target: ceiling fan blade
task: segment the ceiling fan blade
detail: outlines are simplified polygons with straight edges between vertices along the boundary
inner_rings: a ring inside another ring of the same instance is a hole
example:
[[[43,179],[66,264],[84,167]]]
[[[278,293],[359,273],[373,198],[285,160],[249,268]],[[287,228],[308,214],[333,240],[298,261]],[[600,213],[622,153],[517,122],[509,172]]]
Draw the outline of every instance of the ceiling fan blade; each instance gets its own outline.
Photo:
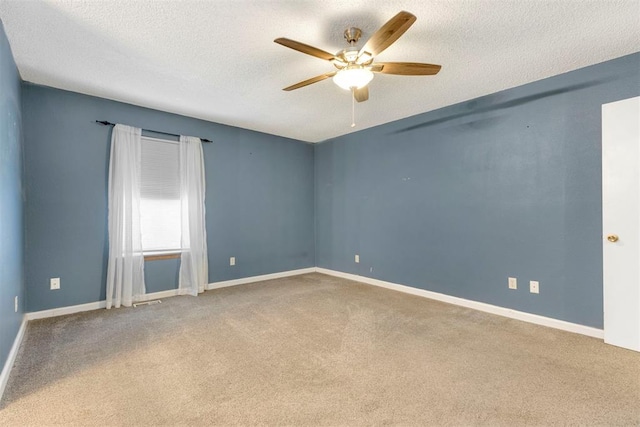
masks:
[[[290,86],[283,89],[285,91],[289,91],[297,89],[332,77],[337,73],[335,72],[330,72],[317,76],[311,78],[295,84]]]
[[[357,102],[363,102],[369,99],[369,91],[368,86],[364,86],[363,88],[357,89],[354,90],[354,97]]]
[[[440,65],[420,63],[402,62],[381,62],[379,63],[375,63],[376,66],[381,65],[383,69],[379,70],[372,66],[372,71],[384,74],[405,75],[413,76],[424,75],[435,75],[440,71],[441,67]]]
[[[370,57],[375,57],[397,40],[417,19],[413,14],[405,11],[401,11],[386,23],[375,33],[371,37],[360,51],[358,56],[367,55]]]
[[[290,48],[297,51],[325,60],[332,61],[334,60],[343,62],[341,60],[330,53],[306,44],[289,39],[285,38],[276,38],[274,42]]]

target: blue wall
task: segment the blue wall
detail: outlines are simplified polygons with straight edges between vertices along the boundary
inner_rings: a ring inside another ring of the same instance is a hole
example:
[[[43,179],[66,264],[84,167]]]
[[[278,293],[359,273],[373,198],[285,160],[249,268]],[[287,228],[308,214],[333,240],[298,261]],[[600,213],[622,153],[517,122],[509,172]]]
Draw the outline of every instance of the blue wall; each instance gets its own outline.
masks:
[[[107,250],[106,195],[110,129],[93,123],[97,119],[213,139],[214,143],[205,145],[210,282],[316,266],[362,275],[596,327],[602,328],[601,178],[600,105],[640,94],[640,54],[635,54],[495,94],[341,137],[313,147],[293,140],[26,83],[22,85],[22,110],[25,142],[27,312],[104,300]],[[178,260],[147,262],[146,275],[148,292],[176,288]],[[17,146],[13,167],[13,193],[3,190],[2,198],[12,194],[19,201],[8,207],[20,222],[19,88],[11,98],[18,107],[2,110],[13,111],[17,128],[1,143]],[[12,227],[14,267],[22,265],[20,227]],[[62,289],[49,291],[49,277],[62,277]],[[528,280],[540,280],[541,294],[528,293]],[[519,278],[519,290],[507,290],[507,276]],[[18,267],[16,291],[21,291],[22,273]],[[229,267],[228,257],[237,256],[237,266]],[[15,337],[16,319],[7,334]],[[13,81],[18,80],[14,65],[10,67]],[[361,256],[360,264],[353,263],[355,253]],[[5,38],[2,47],[11,58]]]
[[[20,79],[1,20],[0,23],[0,372],[4,366],[22,321],[25,283],[24,276],[24,241],[22,179],[22,135]],[[14,310],[14,297],[19,296],[19,308],[17,314]]]
[[[107,257],[107,174],[111,128],[96,124],[94,120],[104,120],[173,133],[197,136],[212,139],[214,143],[204,145],[207,186],[206,209],[209,257],[209,281],[213,282],[314,266],[314,176],[313,147],[297,141],[84,95],[25,83],[22,87],[25,152],[27,248],[26,252],[27,310],[35,311],[104,300]],[[145,268],[147,292],[174,289],[177,285],[178,260],[146,262]],[[50,277],[61,277],[61,290],[49,291]],[[237,257],[236,267],[229,266],[229,256]]]
[[[599,328],[603,327],[601,223],[601,104],[640,95],[640,54],[635,54],[332,140],[315,147],[316,193],[316,256],[317,266],[393,282]],[[540,281],[540,295],[529,294],[528,280]],[[519,290],[507,289],[507,276],[518,278]],[[360,265],[354,262],[354,254],[360,254]]]

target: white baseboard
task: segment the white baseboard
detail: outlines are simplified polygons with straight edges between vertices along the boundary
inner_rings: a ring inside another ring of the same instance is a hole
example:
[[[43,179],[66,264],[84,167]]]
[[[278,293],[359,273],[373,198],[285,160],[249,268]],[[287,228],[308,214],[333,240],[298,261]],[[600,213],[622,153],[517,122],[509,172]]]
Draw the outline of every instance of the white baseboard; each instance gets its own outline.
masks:
[[[403,285],[357,275],[321,268],[316,268],[316,272],[320,273],[368,284],[440,301],[477,310],[527,322],[601,339],[604,339],[604,330],[551,318],[519,311],[511,309],[434,292]]]
[[[179,289],[171,289],[169,290],[161,291],[144,295],[136,300],[135,302],[142,302],[146,301],[159,299],[163,298],[167,298],[180,295],[179,294]]]
[[[207,291],[227,287],[287,277],[316,272],[415,295],[481,311],[527,322],[601,339],[604,339],[604,330],[542,316],[484,303],[394,283],[343,272],[316,267],[301,269],[211,283],[206,286]],[[90,303],[35,312],[25,313],[25,321],[52,317],[99,309],[107,307],[105,301]],[[175,289],[147,294],[137,301],[145,301],[155,299],[166,298],[179,295],[179,289]]]
[[[26,328],[28,321],[24,315],[23,319],[20,327],[3,368],[0,374],[0,400],[1,400],[7,384],[8,382],[9,376],[16,358],[19,349],[25,334]]]
[[[54,317],[82,312],[106,308],[106,301],[101,301],[77,305],[39,311],[26,313],[25,316],[27,320],[33,320]],[[178,295],[178,289],[174,289],[146,294],[135,300],[135,302],[139,302],[170,297]]]
[[[58,308],[44,310],[33,312],[26,313],[26,317],[28,321],[39,319],[54,317],[65,315],[72,314],[80,312],[89,311],[100,309],[106,307],[106,301],[99,301],[95,302],[77,305]]]
[[[308,268],[275,273],[230,280],[211,283],[207,285],[206,289],[210,290],[256,282],[269,280],[293,276],[304,274],[313,273],[318,270],[314,267]]]
[[[25,317],[27,321],[32,320],[54,317],[88,311],[106,308],[106,300],[77,305],[32,312],[26,313]],[[209,290],[249,283],[286,277],[315,272],[316,268],[312,267],[303,269],[295,270],[231,280],[227,281],[215,282],[207,285],[205,289]],[[173,289],[147,294],[135,300],[135,302],[141,302],[151,300],[171,297],[180,295],[179,289]]]

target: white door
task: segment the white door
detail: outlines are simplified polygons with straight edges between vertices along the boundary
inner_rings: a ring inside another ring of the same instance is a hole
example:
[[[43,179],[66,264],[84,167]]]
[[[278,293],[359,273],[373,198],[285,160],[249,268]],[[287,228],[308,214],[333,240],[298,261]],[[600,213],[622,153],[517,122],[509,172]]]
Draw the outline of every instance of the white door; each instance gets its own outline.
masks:
[[[603,128],[602,132],[603,214],[603,268],[604,290],[604,339],[606,343],[634,350],[640,351],[640,146],[640,97],[602,105]]]

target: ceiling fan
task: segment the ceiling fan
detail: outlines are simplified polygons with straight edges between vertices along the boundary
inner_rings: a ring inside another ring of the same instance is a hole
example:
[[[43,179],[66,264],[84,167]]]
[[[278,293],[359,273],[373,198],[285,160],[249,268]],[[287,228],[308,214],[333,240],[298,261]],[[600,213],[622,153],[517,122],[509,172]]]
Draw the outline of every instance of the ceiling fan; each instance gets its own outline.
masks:
[[[441,70],[441,65],[409,62],[374,62],[374,58],[396,41],[417,20],[414,15],[405,11],[401,11],[387,22],[376,32],[370,38],[362,48],[358,48],[356,44],[363,33],[359,28],[352,27],[345,30],[344,36],[350,46],[335,54],[286,38],[276,38],[274,42],[309,55],[332,62],[338,70],[325,73],[284,88],[285,91],[290,91],[330,78],[340,87],[351,91],[356,101],[361,102],[366,101],[369,97],[368,83],[373,79],[374,73],[415,76],[422,75],[435,75]]]

